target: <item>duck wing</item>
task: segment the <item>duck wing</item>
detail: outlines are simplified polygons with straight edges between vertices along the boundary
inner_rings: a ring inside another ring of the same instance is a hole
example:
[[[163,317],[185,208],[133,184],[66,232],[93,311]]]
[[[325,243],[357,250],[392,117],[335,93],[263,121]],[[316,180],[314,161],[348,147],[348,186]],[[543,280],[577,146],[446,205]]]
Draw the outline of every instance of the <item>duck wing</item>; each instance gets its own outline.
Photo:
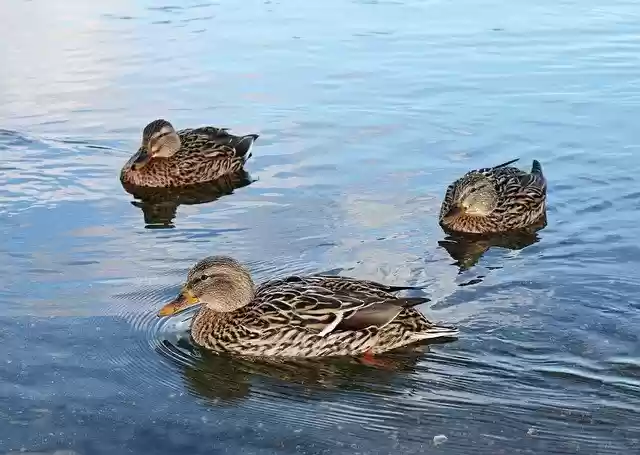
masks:
[[[537,160],[533,160],[532,168],[530,173],[522,172],[522,171],[518,174],[509,175],[511,181],[507,182],[507,186],[514,186],[513,190],[516,190],[515,186],[519,188],[519,192],[524,193],[530,193],[534,196],[538,196],[545,193],[547,184],[546,179],[543,174],[541,165]]]
[[[424,289],[424,286],[391,286],[373,281],[340,276],[317,275],[304,278],[306,282],[311,282],[322,285],[322,286],[339,292],[362,293],[376,293],[381,296],[387,297],[391,297],[391,294],[404,290],[417,290]]]
[[[334,331],[349,330],[361,330],[370,327],[380,328],[394,320],[402,310],[429,301],[428,298],[418,297],[398,298],[380,288],[396,289],[378,283],[337,277],[290,277],[266,283],[258,288],[254,304],[249,317],[253,318],[257,317],[271,325],[296,326],[319,335],[324,336]]]
[[[546,196],[547,184],[539,164],[536,160],[531,173],[520,171],[517,173],[499,173],[495,175],[495,183],[503,203],[515,207],[516,212],[522,213],[535,207],[543,201]]]
[[[199,128],[182,130],[178,132],[182,143],[182,148],[195,151],[206,152],[213,157],[222,154],[249,158],[251,146],[260,135],[254,134],[239,136],[229,133],[228,128],[221,128],[209,126]]]

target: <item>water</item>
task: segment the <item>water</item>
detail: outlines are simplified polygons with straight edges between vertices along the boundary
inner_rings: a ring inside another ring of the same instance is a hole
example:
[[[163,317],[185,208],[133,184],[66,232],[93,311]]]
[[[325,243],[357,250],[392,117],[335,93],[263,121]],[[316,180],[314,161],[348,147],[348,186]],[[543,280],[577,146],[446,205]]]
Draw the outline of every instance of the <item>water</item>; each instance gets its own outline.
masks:
[[[0,276],[0,452],[71,450],[78,454],[270,453],[632,454],[640,449],[639,265],[638,228],[640,153],[637,125],[640,103],[637,2],[592,0],[553,2],[328,0],[304,5],[274,1],[164,1],[56,2],[10,0],[2,3],[0,98]],[[201,257],[211,254],[229,254],[248,264],[258,281],[290,273],[333,272],[397,284],[424,283],[433,301],[421,309],[431,318],[459,325],[462,335],[457,342],[390,356],[388,368],[373,368],[351,360],[272,365],[209,356],[189,345],[184,320],[160,321],[153,313],[178,290],[188,268]],[[208,124],[231,127],[234,133],[260,133],[247,169],[256,181],[210,202],[135,203],[117,182],[120,167],[136,149],[145,123],[164,116],[180,128]],[[517,158],[523,168],[539,158],[549,180],[549,225],[536,236],[510,244],[456,244],[445,238],[435,219],[447,184],[467,170]]]

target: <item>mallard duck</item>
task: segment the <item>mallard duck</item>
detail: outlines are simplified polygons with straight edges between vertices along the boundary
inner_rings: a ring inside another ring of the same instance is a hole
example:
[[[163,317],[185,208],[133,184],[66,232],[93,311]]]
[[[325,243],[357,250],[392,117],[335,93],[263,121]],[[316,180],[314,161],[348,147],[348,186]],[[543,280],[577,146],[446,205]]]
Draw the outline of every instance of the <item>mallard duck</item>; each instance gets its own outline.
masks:
[[[129,186],[138,187],[177,187],[209,182],[229,173],[238,172],[250,156],[251,146],[259,136],[255,134],[236,136],[229,133],[227,129],[208,126],[176,131],[169,121],[158,119],[148,124],[144,129],[140,148],[121,169],[120,179],[125,188]]]
[[[446,230],[455,232],[479,234],[499,233],[518,230],[540,224],[543,218],[546,222],[546,194],[547,184],[540,164],[537,160],[533,160],[531,171],[527,173],[509,165],[519,160],[515,159],[494,167],[475,170],[469,172],[448,187],[442,204],[439,217],[440,225]]]
[[[372,355],[426,340],[458,337],[457,328],[432,323],[413,307],[430,300],[422,297],[397,297],[393,293],[413,287],[388,286],[371,281],[337,276],[292,276],[266,282],[256,288],[249,272],[236,260],[223,256],[211,256],[200,261],[188,271],[187,280],[178,296],[158,312],[159,317],[174,315],[196,304],[202,304],[191,325],[191,336],[196,344],[208,349],[246,356],[275,357],[305,357],[359,355]]]

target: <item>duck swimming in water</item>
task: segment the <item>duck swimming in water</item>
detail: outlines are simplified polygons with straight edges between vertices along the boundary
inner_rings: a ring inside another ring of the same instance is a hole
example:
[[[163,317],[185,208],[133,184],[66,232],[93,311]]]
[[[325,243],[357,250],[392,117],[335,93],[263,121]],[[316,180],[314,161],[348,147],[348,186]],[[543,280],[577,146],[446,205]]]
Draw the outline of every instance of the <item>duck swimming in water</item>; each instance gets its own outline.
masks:
[[[546,199],[547,183],[538,160],[533,160],[531,171],[527,173],[515,167],[508,166],[519,160],[515,159],[491,168],[484,168],[471,171],[451,184],[447,189],[441,208],[439,218],[440,225],[446,230],[459,233],[482,234],[501,233],[525,229],[538,224],[546,224]]]
[[[121,170],[120,179],[124,187],[162,187],[166,188],[186,186],[214,181],[224,175],[237,172],[243,169],[244,164],[251,155],[250,150],[258,135],[254,134],[236,136],[229,133],[227,129],[208,126],[191,129],[175,130],[172,124],[162,118],[148,124],[143,131],[141,146]]]
[[[434,324],[413,307],[430,300],[422,297],[399,297],[393,294],[412,287],[396,287],[365,280],[336,276],[295,276],[267,281],[256,288],[249,272],[234,259],[223,256],[212,256],[199,261],[188,273],[187,280],[178,296],[159,311],[158,317],[174,315],[194,305],[202,304],[192,323],[191,335],[196,344],[214,351],[224,351],[242,356],[306,357],[356,355],[372,355],[426,340],[457,338],[458,330],[454,327]]]

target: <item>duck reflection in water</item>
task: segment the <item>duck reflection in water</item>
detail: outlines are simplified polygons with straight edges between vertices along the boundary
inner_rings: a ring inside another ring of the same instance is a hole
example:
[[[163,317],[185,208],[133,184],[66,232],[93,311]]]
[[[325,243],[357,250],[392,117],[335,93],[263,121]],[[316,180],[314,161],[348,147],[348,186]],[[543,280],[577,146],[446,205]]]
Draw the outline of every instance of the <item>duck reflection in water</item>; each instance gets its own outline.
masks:
[[[525,229],[505,233],[493,234],[463,234],[445,230],[446,235],[445,239],[438,241],[438,244],[445,249],[455,262],[459,268],[461,273],[476,265],[483,255],[492,247],[496,247],[514,250],[519,250],[538,242],[540,239],[537,232],[545,227],[547,223],[546,214],[537,224]]]
[[[178,205],[196,205],[215,201],[223,196],[230,195],[234,191],[250,184],[254,181],[246,171],[242,170],[237,172],[225,175],[214,181],[185,187],[157,188],[146,188],[140,187],[127,190],[139,200],[130,202],[142,210],[146,228],[174,228],[173,222],[176,217]]]
[[[395,350],[379,356],[380,362],[373,365],[355,357],[327,357],[319,359],[303,358],[290,359],[262,358],[246,358],[211,352],[201,349],[183,339],[176,344],[166,340],[155,350],[174,363],[179,363],[186,387],[190,393],[213,405],[233,405],[254,395],[268,394],[291,400],[326,399],[332,394],[349,391],[372,393],[389,396],[400,394],[404,387],[398,387],[406,381],[412,381],[411,376],[416,373],[420,359],[430,350],[428,344],[416,345]]]

